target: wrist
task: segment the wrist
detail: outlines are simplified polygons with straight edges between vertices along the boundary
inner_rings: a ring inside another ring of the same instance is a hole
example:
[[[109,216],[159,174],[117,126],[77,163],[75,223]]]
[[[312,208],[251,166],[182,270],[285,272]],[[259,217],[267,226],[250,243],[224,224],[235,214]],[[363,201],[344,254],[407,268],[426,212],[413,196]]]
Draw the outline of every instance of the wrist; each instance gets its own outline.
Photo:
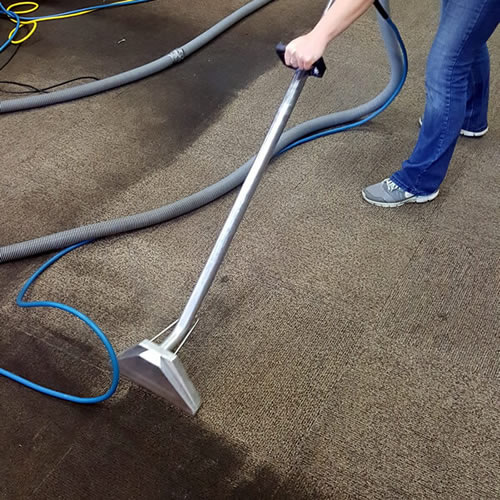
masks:
[[[316,26],[310,33],[311,36],[315,43],[316,44],[320,46],[324,49],[325,49],[331,40],[331,39],[326,31],[319,26]]]

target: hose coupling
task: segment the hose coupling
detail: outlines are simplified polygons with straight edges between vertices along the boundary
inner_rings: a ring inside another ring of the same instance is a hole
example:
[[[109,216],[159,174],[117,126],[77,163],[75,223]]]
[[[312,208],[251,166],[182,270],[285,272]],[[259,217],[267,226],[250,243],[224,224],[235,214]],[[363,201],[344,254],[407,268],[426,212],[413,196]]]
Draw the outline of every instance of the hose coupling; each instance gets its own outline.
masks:
[[[181,48],[177,48],[173,50],[168,54],[171,58],[172,58],[174,63],[177,63],[181,61],[185,58],[185,54],[183,49]]]

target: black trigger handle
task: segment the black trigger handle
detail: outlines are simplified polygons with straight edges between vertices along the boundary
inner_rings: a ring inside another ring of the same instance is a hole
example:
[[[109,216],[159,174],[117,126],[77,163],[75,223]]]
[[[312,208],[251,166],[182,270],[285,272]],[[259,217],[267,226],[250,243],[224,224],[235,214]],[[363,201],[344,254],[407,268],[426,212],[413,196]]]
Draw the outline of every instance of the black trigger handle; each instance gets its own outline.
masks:
[[[307,72],[308,76],[313,76],[321,79],[326,71],[326,65],[323,58],[321,58],[315,62],[312,68]],[[278,56],[282,62],[285,66],[291,69],[298,69],[287,65],[285,61],[285,57],[286,45],[280,42],[276,46],[276,52]]]

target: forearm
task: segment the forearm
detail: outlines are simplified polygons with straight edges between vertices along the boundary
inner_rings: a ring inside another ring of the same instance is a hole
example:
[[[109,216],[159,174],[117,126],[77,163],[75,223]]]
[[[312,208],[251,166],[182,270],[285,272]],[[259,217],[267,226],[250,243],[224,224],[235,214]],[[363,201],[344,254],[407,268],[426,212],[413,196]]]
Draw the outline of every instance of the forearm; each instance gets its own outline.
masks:
[[[326,45],[348,28],[354,22],[366,12],[375,0],[336,0],[331,7],[314,28],[311,34],[323,40]]]
[[[330,9],[325,14],[312,31],[305,35],[294,40],[288,44],[285,54],[285,61],[287,65],[303,70],[309,70],[316,61],[321,58],[328,44],[336,37],[344,31],[366,11],[374,2],[374,0],[336,0]]]

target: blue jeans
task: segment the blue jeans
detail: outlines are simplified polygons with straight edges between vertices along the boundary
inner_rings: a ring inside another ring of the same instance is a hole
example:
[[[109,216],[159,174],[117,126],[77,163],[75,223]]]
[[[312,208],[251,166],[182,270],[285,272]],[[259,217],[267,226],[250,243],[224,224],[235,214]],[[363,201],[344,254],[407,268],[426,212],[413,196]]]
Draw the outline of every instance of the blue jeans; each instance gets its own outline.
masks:
[[[500,0],[443,0],[440,24],[428,58],[426,74],[426,105],[423,117],[423,122],[417,143],[411,156],[391,178],[398,186],[415,195],[427,195],[436,191],[444,179],[461,130],[480,131],[487,127],[487,119],[489,88],[489,55],[486,43],[495,30],[500,20]]]

